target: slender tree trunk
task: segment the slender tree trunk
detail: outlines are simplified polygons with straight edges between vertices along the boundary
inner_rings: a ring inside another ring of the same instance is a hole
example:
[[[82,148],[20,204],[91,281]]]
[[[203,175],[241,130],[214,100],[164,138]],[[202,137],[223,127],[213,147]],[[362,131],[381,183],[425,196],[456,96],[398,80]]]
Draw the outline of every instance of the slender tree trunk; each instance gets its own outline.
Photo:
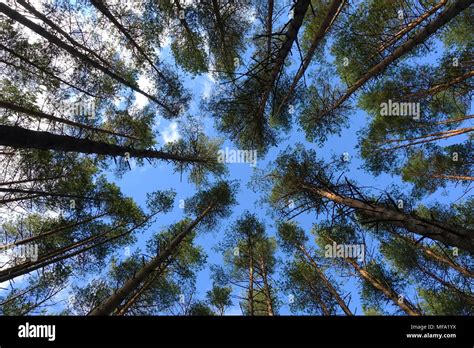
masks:
[[[268,10],[266,27],[267,43],[267,53],[270,57],[271,56],[272,50],[272,43],[273,23],[273,22],[274,0],[269,0],[268,3]]]
[[[43,28],[28,19],[16,11],[4,4],[0,2],[0,11],[10,18],[22,24],[23,25],[52,43],[68,52],[72,56],[78,58],[86,64],[102,72],[124,85],[141,94],[154,102],[171,114],[175,113],[165,104],[149,94],[140,89],[136,84],[128,81],[106,67],[91,59],[86,55],[80,52],[74,47],[64,42],[54,35],[53,35]]]
[[[134,277],[126,281],[124,285],[100,305],[91,311],[88,315],[109,315],[135,290],[149,277],[152,272],[158,268],[174,253],[181,243],[208,214],[213,209],[213,205],[209,205],[201,215],[197,218],[183,231],[175,237],[161,254],[156,256],[139,271],[138,271]]]
[[[0,43],[0,48],[8,52],[15,57],[19,59],[27,64],[32,66],[41,72],[51,77],[68,86],[93,98],[105,99],[103,97],[95,95],[85,90],[80,87],[76,86],[61,78],[55,75],[51,72],[24,57],[13,50],[7,47]],[[7,62],[3,60],[1,61],[15,68],[20,68],[28,72],[30,72],[24,68],[18,67],[12,63]]]
[[[100,199],[96,197],[81,196],[77,195],[72,195],[60,193],[56,193],[43,191],[33,190],[22,189],[8,188],[0,188],[0,192],[9,193],[20,193],[36,195],[41,197],[42,196],[56,197],[63,198],[68,198],[81,199],[87,200],[100,201]],[[4,200],[0,200],[0,202],[4,202]]]
[[[430,220],[372,203],[368,203],[349,197],[336,194],[326,190],[313,187],[302,184],[302,188],[314,193],[323,198],[328,199],[338,204],[353,208],[376,220],[390,221],[392,225],[404,228],[412,232],[434,240],[474,253],[474,231],[451,226]]]
[[[434,251],[428,247],[425,246],[420,243],[417,243],[414,239],[394,233],[397,237],[402,239],[408,243],[412,246],[420,249],[425,256],[430,259],[436,261],[440,263],[448,266],[452,268],[465,276],[469,277],[474,278],[474,273],[470,270],[463,267],[455,262],[447,256]]]
[[[422,97],[433,95],[445,90],[452,86],[460,83],[473,77],[474,75],[474,71],[472,70],[464,74],[444,83],[440,83],[433,86],[428,89],[423,89],[417,92],[404,96],[402,100],[411,100],[415,99],[416,100]]]
[[[278,53],[273,64],[272,69],[264,90],[263,95],[258,108],[256,119],[261,119],[263,115],[270,93],[275,82],[293,45],[297,38],[298,32],[301,27],[307,10],[310,4],[310,0],[298,0],[294,7],[294,14],[292,19],[285,34],[285,40]]]
[[[74,223],[47,231],[34,236],[29,237],[15,242],[2,245],[0,245],[0,249],[6,250],[12,248],[16,246],[25,244],[36,241],[45,237],[52,235],[70,228],[76,227],[87,223],[107,215],[107,213],[104,213],[97,215]]]
[[[51,299],[63,290],[65,289],[65,286],[61,287],[59,287],[59,288],[51,292],[44,298],[40,301],[30,306],[25,310],[24,310],[17,316],[23,316],[29,313],[33,310],[39,307]]]
[[[107,19],[111,21],[114,25],[129,41],[136,49],[147,61],[160,78],[164,81],[171,87],[176,90],[176,88],[157,67],[150,57],[149,57],[136,41],[113,15],[106,6],[101,0],[91,0],[91,2]]]
[[[218,0],[212,0],[212,6],[214,15],[216,19],[216,22],[219,33],[224,44],[225,40],[225,31],[224,26],[220,12],[220,10]]]
[[[474,181],[474,177],[470,176],[452,175],[446,175],[438,174],[430,175],[430,177],[437,179],[442,179],[456,181]]]
[[[444,124],[455,123],[465,121],[465,120],[474,118],[474,115],[468,115],[463,117],[452,119],[451,119],[443,121],[436,122],[433,124]]]
[[[396,142],[410,142],[414,140],[424,139],[432,137],[434,137],[442,135],[446,135],[453,136],[470,132],[474,131],[474,127],[467,127],[465,128],[457,129],[438,132],[412,138],[398,139],[390,139],[383,142],[382,144],[386,144]]]
[[[415,35],[393,51],[390,55],[385,58],[380,62],[371,68],[366,73],[347,89],[343,96],[342,96],[327,110],[323,112],[321,116],[323,116],[331,112],[340,106],[356,92],[361,87],[368,81],[379,74],[395,61],[412,50],[418,45],[422,43],[433,34],[447,23],[472,4],[473,0],[456,0],[455,2],[435,19],[418,31]]]
[[[0,282],[6,281],[15,278],[19,276],[61,261],[68,259],[104,244],[120,238],[131,233],[142,226],[152,218],[155,214],[153,214],[137,225],[122,233],[103,240],[91,245],[68,254],[64,252],[75,249],[80,246],[84,245],[105,236],[116,229],[125,225],[123,224],[114,227],[103,233],[92,236],[73,244],[56,250],[45,255],[40,259],[34,262],[28,262],[28,263],[12,267],[4,271],[0,272]]]
[[[26,200],[34,199],[40,197],[44,197],[44,195],[30,195],[32,196],[16,197],[18,198],[2,199],[0,200],[0,204],[4,204],[21,201]]]
[[[10,181],[4,182],[0,182],[0,186],[15,185],[32,182],[50,181],[62,179],[66,177],[64,174],[63,176],[59,176],[47,178],[41,178],[25,179]]]
[[[42,256],[35,261],[29,261],[6,269],[0,272],[0,277],[1,281],[6,281],[31,272],[32,271],[44,267],[53,263],[57,262],[56,256],[68,256],[64,258],[70,258],[77,253],[67,254],[67,252],[78,248],[82,246],[95,241],[102,237],[104,237],[118,228],[125,226],[127,224],[121,224],[100,234],[93,235],[75,243],[54,250]],[[94,247],[101,244],[93,244]],[[59,259],[63,261],[63,258]]]
[[[345,0],[332,0],[329,6],[328,10],[324,19],[319,29],[315,34],[312,40],[311,44],[293,81],[287,93],[281,102],[276,112],[277,116],[281,111],[281,110],[290,98],[294,92],[300,80],[303,76],[310,64],[312,60],[317,48],[329,30],[332,24],[338,16],[343,5]]]
[[[17,0],[18,3],[44,22],[68,40],[71,44],[80,48],[98,59],[107,66],[111,65],[96,52],[81,44],[71,37],[68,33],[63,30],[45,15],[37,10],[27,2],[24,0]]]
[[[468,304],[472,306],[474,306],[474,296],[473,296],[462,291],[451,283],[447,281],[446,281],[425,267],[419,266],[420,271],[424,273],[445,287],[449,289],[458,295],[460,299],[461,299]]]
[[[319,267],[315,261],[311,256],[303,245],[297,246],[303,254],[307,259],[318,275],[318,276],[323,282],[330,293],[347,316],[352,316],[353,314],[345,302],[331,283],[327,278],[324,273]]]
[[[266,301],[267,311],[269,316],[274,316],[273,303],[269,284],[268,280],[268,276],[266,267],[265,262],[262,258],[260,261],[260,266],[262,273],[262,277],[264,285],[265,301]]]
[[[15,294],[14,296],[8,298],[4,301],[0,303],[0,307],[2,307],[20,297],[40,287],[40,285],[36,285],[32,287],[30,287],[28,288]]]
[[[329,309],[322,298],[320,293],[316,290],[311,282],[307,277],[303,275],[303,279],[304,278],[309,289],[312,295],[315,300],[320,306],[323,313],[323,315],[328,316],[332,315],[331,311]]]
[[[382,283],[376,278],[371,274],[364,269],[354,260],[349,258],[343,259],[348,263],[353,266],[357,273],[365,280],[370,283],[373,287],[381,292],[388,298],[397,306],[403,310],[406,314],[413,316],[419,316],[423,314],[418,309],[406,299],[402,301],[399,300],[399,295],[395,292],[389,287]]]
[[[137,301],[143,294],[153,283],[158,278],[162,275],[169,263],[168,263],[159,269],[155,270],[156,274],[147,281],[145,283],[117,312],[116,315],[118,316],[122,316],[126,314],[129,310]]]
[[[376,55],[381,53],[388,48],[398,41],[406,34],[415,28],[447,3],[447,0],[441,0],[441,1],[423,14],[409,23],[405,26],[399,31],[390,39],[379,46],[375,54],[370,57],[371,59]]]
[[[216,20],[216,24],[219,34],[221,38],[222,50],[222,54],[223,54],[226,67],[229,71],[233,71],[232,65],[233,63],[230,56],[228,55],[227,46],[227,38],[226,34],[225,25],[220,12],[219,1],[217,0],[212,0],[212,7],[214,15]],[[274,0],[269,0],[272,1]]]
[[[28,108],[5,101],[0,100],[0,108],[8,109],[17,112],[22,113],[38,118],[47,119],[51,121],[65,124],[76,127],[81,129],[88,130],[100,133],[103,133],[116,136],[123,137],[130,139],[139,140],[138,138],[104,129],[91,126],[81,123],[76,122],[66,119],[53,116],[36,110],[32,110]]]
[[[178,14],[177,18],[178,17],[181,24],[184,28],[187,35],[191,43],[195,50],[198,50],[198,48],[193,39],[194,33],[189,26],[186,20],[186,19],[183,18]],[[174,3],[179,13],[180,12],[185,11],[179,1],[181,0],[174,0]]]
[[[249,308],[249,314],[250,316],[254,316],[254,287],[253,289],[254,281],[254,271],[253,258],[254,257],[250,256],[249,261],[249,292],[248,296]]]
[[[81,153],[123,157],[128,153],[130,157],[143,158],[153,158],[167,161],[180,162],[201,163],[205,160],[189,156],[182,156],[160,151],[135,149],[131,147],[127,147],[109,144],[104,142],[94,141],[86,139],[82,139],[64,135],[59,135],[46,132],[34,131],[20,127],[0,125],[0,145],[7,146],[17,149],[22,148],[42,150],[51,150],[67,152],[77,152]]]
[[[411,141],[409,143],[396,146],[384,149],[384,150],[389,151],[393,151],[398,149],[431,142],[438,140],[447,139],[456,136],[472,132],[474,131],[474,126],[465,128],[436,133],[430,134],[424,136],[411,139],[407,139],[391,140],[387,142],[396,141],[402,142],[405,141]],[[413,141],[418,139],[422,139],[424,140]]]

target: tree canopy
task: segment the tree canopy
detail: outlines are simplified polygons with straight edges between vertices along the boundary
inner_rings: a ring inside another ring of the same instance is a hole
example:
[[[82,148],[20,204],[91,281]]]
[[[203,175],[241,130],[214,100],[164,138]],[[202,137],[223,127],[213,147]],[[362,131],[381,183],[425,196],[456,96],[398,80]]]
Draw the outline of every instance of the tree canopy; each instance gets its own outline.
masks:
[[[198,0],[81,1],[5,0],[0,7],[0,315],[102,315],[129,316],[150,315],[220,316],[236,314],[247,316],[308,315],[474,315],[474,246],[473,149],[474,8],[472,0],[291,0]]]

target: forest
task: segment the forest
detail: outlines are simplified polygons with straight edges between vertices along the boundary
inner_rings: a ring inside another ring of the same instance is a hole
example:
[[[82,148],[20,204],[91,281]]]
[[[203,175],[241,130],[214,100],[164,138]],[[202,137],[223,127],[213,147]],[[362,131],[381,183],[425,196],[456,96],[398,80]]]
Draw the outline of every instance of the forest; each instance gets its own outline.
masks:
[[[393,316],[474,315],[474,118],[473,111],[474,57],[474,0],[1,0],[0,7],[0,315],[9,316]]]

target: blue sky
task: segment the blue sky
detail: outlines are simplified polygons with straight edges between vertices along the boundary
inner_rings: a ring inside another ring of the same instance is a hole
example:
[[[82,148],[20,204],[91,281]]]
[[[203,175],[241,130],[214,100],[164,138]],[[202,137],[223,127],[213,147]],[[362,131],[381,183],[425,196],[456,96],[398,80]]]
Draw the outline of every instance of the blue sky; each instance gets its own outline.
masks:
[[[329,160],[333,155],[340,156],[347,152],[350,156],[347,176],[361,185],[375,187],[382,190],[391,185],[398,185],[406,194],[412,188],[397,177],[385,174],[375,177],[361,169],[362,163],[357,150],[357,132],[367,124],[370,118],[364,111],[354,108],[350,116],[349,126],[343,129],[340,135],[330,136],[328,140],[322,147],[306,141],[304,134],[295,123],[291,131],[285,135],[277,147],[273,147],[264,158],[259,155],[256,169],[264,169],[270,160],[275,159],[279,152],[296,143],[303,143],[307,149],[315,149],[318,157]],[[173,173],[171,166],[160,163],[154,167],[147,163],[142,167],[135,167],[120,179],[109,174],[109,178],[117,183],[125,194],[134,198],[137,203],[144,206],[146,193],[158,190],[175,189],[177,193],[174,209],[170,214],[159,216],[152,228],[139,236],[139,241],[134,247],[144,249],[146,242],[154,232],[158,231],[183,218],[183,211],[179,206],[179,201],[192,196],[196,191],[196,187],[188,182],[186,174]],[[198,274],[196,297],[202,299],[207,291],[212,288],[209,266],[222,263],[224,256],[216,252],[213,248],[222,238],[227,227],[246,210],[255,212],[260,219],[264,221],[269,235],[275,235],[275,221],[266,215],[266,207],[262,207],[257,203],[261,197],[259,193],[255,193],[247,186],[252,176],[254,169],[247,164],[228,164],[229,175],[225,178],[241,183],[237,198],[238,203],[229,219],[223,221],[215,231],[199,234],[195,243],[202,246],[208,255],[206,267]],[[211,75],[205,74],[192,78],[182,73],[184,85],[191,91],[193,97],[189,113],[203,122],[206,134],[210,136],[223,136],[216,132],[213,120],[202,115],[199,107],[201,100],[211,93],[216,93],[216,84]],[[169,121],[159,118],[155,128],[161,133],[157,140],[163,145],[165,141],[179,138],[179,129],[175,121]],[[336,277],[342,284],[345,291],[351,293],[351,309],[358,314],[363,314],[356,280]],[[463,189],[451,186],[447,189],[439,191],[423,200],[426,205],[437,201],[452,202],[462,195]],[[435,64],[443,50],[441,43],[435,42],[435,48],[428,56],[418,58],[412,62]],[[318,218],[312,213],[299,215],[296,220],[301,227],[309,232],[313,224],[324,216]],[[160,56],[163,61],[175,65],[168,45],[160,51]],[[279,310],[280,314],[290,314],[286,299],[289,294],[281,293],[282,305]],[[234,306],[228,310],[226,314],[240,314],[238,301],[234,299]],[[148,102],[139,95],[136,105],[143,107]],[[223,148],[227,147],[237,149],[231,142],[225,141]],[[460,139],[450,139],[439,144],[446,145]],[[277,252],[282,264],[285,260],[285,254]],[[333,59],[328,51],[324,54],[329,63]],[[291,73],[298,67],[294,64],[287,70]],[[280,24],[287,20],[284,15],[279,20]],[[146,78],[140,81],[146,89]],[[292,59],[298,56],[294,49]],[[311,85],[311,77],[307,76],[307,81]],[[407,296],[414,296],[412,289]],[[244,57],[248,58],[251,47]],[[279,279],[278,271],[274,278]]]
[[[138,235],[138,242],[130,250],[138,248],[145,250],[146,243],[153,234],[180,220],[184,217],[183,209],[179,208],[179,202],[196,194],[196,187],[188,182],[187,174],[174,173],[171,166],[161,162],[154,166],[145,162],[144,166],[138,167],[132,165],[132,169],[120,178],[114,176],[111,172],[107,174],[108,178],[119,186],[124,194],[133,198],[140,206],[145,207],[146,194],[153,191],[175,189],[177,194],[173,211],[165,215],[159,215],[156,221],[150,229]],[[343,130],[339,136],[331,136],[323,146],[307,142],[302,132],[295,123],[293,128],[276,147],[271,148],[265,157],[259,156],[256,169],[264,169],[270,160],[275,159],[280,151],[284,150],[287,146],[302,143],[309,149],[315,149],[319,158],[328,160],[334,155],[340,156],[344,153],[350,154],[348,177],[363,186],[370,186],[383,189],[394,184],[399,185],[406,194],[412,188],[397,177],[385,174],[375,177],[361,169],[362,163],[357,150],[357,132],[367,124],[369,117],[361,110],[356,108],[351,112],[349,126]],[[234,221],[246,210],[256,213],[259,218],[264,221],[269,235],[275,235],[274,221],[266,215],[266,207],[262,207],[257,203],[261,197],[259,193],[255,193],[247,186],[255,169],[245,164],[228,164],[229,173],[226,178],[240,183],[237,199],[238,204],[233,210],[232,216],[222,222],[216,230],[199,234],[195,243],[204,248],[208,256],[205,268],[197,276],[197,298],[201,300],[212,286],[209,266],[222,263],[224,257],[213,249],[222,238],[226,229]],[[194,96],[188,113],[203,121],[207,136],[223,136],[216,132],[213,120],[201,114],[199,106],[202,98],[216,91],[216,85],[211,77],[206,74],[191,78],[182,73],[184,84]],[[158,132],[157,142],[162,145],[179,137],[179,127],[176,121],[168,121],[158,116],[155,128]],[[462,195],[463,189],[451,186],[447,189],[439,191],[423,200],[424,203],[445,202],[452,202]],[[353,279],[337,278],[343,285],[343,290],[352,293],[350,307],[357,314],[362,314],[358,292],[357,282]],[[302,228],[309,232],[312,226],[319,219],[312,213],[299,215],[296,220]],[[442,46],[437,44],[437,49],[417,62],[434,63],[441,54]],[[161,59],[166,63],[173,64],[169,46],[165,46],[160,53]],[[281,293],[282,304],[279,314],[290,314],[286,299],[289,294]],[[144,97],[135,93],[137,97],[135,107],[144,107],[148,101]],[[234,306],[228,310],[227,314],[240,314],[238,303],[234,299]],[[139,80],[140,87],[145,89],[149,86],[146,78],[143,74]],[[225,141],[223,147],[238,149],[233,143]],[[459,140],[459,138],[439,143],[445,145]],[[278,251],[278,256],[284,263],[285,255]],[[287,71],[294,72],[295,65]],[[326,58],[331,62],[331,57],[327,53]],[[125,257],[124,251],[118,256]],[[278,271],[274,279],[279,279]],[[311,78],[307,78],[308,83],[311,84]],[[410,291],[409,296],[414,294]]]
[[[382,190],[393,184],[400,185],[405,193],[410,190],[410,186],[401,182],[399,178],[385,174],[375,177],[361,169],[362,163],[357,150],[357,132],[367,124],[369,117],[366,113],[359,109],[354,109],[350,118],[349,127],[342,130],[340,136],[331,136],[322,148],[306,141],[303,132],[296,126],[287,134],[277,147],[272,148],[264,158],[259,157],[256,169],[264,169],[270,160],[275,159],[278,153],[290,145],[301,143],[305,144],[306,148],[316,150],[318,157],[329,160],[332,155],[341,155],[347,152],[351,157],[347,176],[362,185],[372,186]],[[173,188],[177,191],[176,203],[173,211],[165,216],[160,216],[152,228],[141,236],[139,242],[136,246],[143,248],[145,242],[152,233],[179,220],[183,217],[183,211],[179,207],[179,200],[192,196],[196,191],[195,185],[188,183],[186,173],[180,179],[179,173],[173,173],[170,165],[160,164],[155,168],[146,163],[144,167],[135,168],[119,179],[110,176],[121,188],[123,193],[134,198],[139,204],[144,206],[146,193],[158,190]],[[197,298],[203,298],[207,290],[211,290],[212,284],[209,269],[209,265],[222,263],[222,255],[212,249],[222,238],[227,227],[246,210],[256,213],[258,217],[264,221],[269,235],[275,235],[274,221],[266,215],[266,208],[259,205],[260,194],[252,191],[247,186],[252,176],[254,169],[247,164],[228,164],[229,174],[226,179],[240,181],[240,188],[237,198],[238,204],[233,210],[232,216],[227,220],[223,221],[215,231],[203,233],[196,238],[196,243],[204,248],[208,255],[206,268],[198,274],[197,283]],[[187,78],[185,86],[189,88],[193,95],[193,99],[190,110],[191,115],[199,116],[199,104],[203,95],[215,91],[216,87],[207,75],[203,75],[191,79]],[[356,314],[362,314],[358,293],[357,282],[353,279],[349,280],[338,278],[343,284],[343,289],[352,294],[351,307]],[[447,190],[440,190],[423,201],[427,203],[439,201],[451,201],[456,199],[463,193],[460,188],[451,187]],[[296,220],[308,232],[317,219],[314,213],[300,215]],[[211,136],[220,136],[213,127],[213,121],[207,118],[203,118],[206,133]],[[280,314],[290,314],[286,301],[287,294],[282,293]],[[158,129],[168,131],[172,122],[161,120]],[[234,300],[234,306],[228,310],[227,314],[240,314],[238,303]],[[434,63],[437,57],[431,56],[422,58],[423,62]],[[236,148],[231,142],[225,141],[223,147]],[[285,255],[279,251],[278,255],[282,262],[285,261]],[[279,279],[279,273],[274,278]],[[164,56],[170,56],[165,52]]]

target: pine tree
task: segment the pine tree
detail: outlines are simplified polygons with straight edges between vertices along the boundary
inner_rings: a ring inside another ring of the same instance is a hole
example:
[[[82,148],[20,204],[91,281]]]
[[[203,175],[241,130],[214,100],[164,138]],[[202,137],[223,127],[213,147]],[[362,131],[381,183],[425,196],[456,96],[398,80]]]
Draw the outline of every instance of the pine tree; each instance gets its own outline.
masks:
[[[251,213],[245,212],[243,216],[236,221],[226,233],[225,241],[219,247],[224,257],[224,267],[217,266],[213,268],[216,285],[230,287],[239,291],[241,295],[236,295],[240,300],[240,307],[244,316],[265,315],[272,316],[276,314],[278,303],[272,277],[276,263],[275,253],[276,245],[275,240],[266,236],[264,225]]]

